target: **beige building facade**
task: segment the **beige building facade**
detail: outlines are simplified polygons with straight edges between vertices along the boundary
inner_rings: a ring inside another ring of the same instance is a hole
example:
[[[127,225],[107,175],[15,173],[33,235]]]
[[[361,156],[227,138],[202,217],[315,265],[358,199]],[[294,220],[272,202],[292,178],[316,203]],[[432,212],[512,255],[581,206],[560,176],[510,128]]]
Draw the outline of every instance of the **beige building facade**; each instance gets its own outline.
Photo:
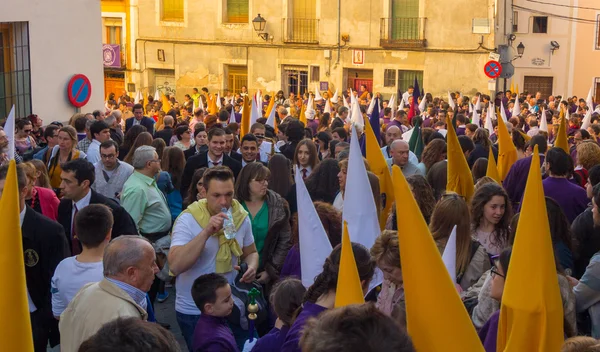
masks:
[[[511,47],[509,51],[509,59],[516,59],[511,63],[515,66],[513,78],[506,80],[509,86],[518,86],[521,92],[526,91],[534,93],[540,91],[545,98],[549,95],[575,96],[586,99],[590,87],[594,87],[595,102],[600,101],[600,5],[595,0],[567,0],[560,2],[513,0],[499,2],[498,15],[498,29],[496,35],[496,45],[507,44]],[[526,47],[522,57],[517,58],[517,46],[521,43]],[[499,79],[499,90],[503,89],[503,80]]]
[[[593,94],[595,103],[600,103],[600,2],[592,0],[579,0],[577,3],[578,8],[574,9],[574,17],[582,19],[574,24],[574,34],[575,41],[573,46],[575,49],[575,56],[571,78],[572,87],[570,91],[579,97],[586,98],[590,88],[593,87]]]
[[[126,80],[145,93],[153,94],[156,89],[175,95],[180,100],[194,88],[207,87],[211,92],[227,90],[238,92],[244,84],[251,92],[260,89],[267,92],[282,90],[286,93],[331,89],[340,91],[366,84],[371,91],[383,93],[386,98],[399,90],[403,92],[417,79],[422,89],[435,95],[445,94],[447,90],[459,90],[470,94],[488,89],[488,79],[482,70],[494,46],[494,20],[496,13],[493,0],[480,0],[478,4],[463,0],[441,3],[433,0],[304,0],[282,1],[248,0],[193,1],[189,0],[130,0],[130,6],[135,9],[131,27],[136,29],[131,43],[133,47],[132,69]],[[266,22],[260,37],[251,22],[260,15]]]

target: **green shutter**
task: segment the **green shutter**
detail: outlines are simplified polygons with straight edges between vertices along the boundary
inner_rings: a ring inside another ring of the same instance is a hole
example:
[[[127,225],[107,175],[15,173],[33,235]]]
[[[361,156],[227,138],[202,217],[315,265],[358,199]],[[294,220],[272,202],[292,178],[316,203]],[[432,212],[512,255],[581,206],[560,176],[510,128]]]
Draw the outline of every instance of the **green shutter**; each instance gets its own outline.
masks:
[[[249,0],[227,0],[227,23],[249,23]]]

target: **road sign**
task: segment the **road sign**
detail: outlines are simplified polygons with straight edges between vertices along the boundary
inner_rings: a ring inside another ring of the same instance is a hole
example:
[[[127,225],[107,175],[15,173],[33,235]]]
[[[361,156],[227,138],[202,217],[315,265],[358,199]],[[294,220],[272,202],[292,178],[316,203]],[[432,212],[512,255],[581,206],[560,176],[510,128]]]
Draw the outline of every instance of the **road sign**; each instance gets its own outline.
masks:
[[[507,79],[511,78],[514,74],[515,69],[513,64],[511,63],[503,63],[502,65],[502,69],[500,77],[504,79]]]
[[[494,79],[499,77],[502,71],[502,67],[498,61],[490,60],[485,64],[484,69],[485,74],[490,78]]]
[[[80,108],[87,104],[90,99],[92,91],[91,84],[89,80],[85,75],[81,74],[76,74],[69,80],[67,88],[67,95],[70,102],[75,108]]]
[[[494,52],[490,52],[489,55],[489,60],[498,61],[500,61],[500,54]]]

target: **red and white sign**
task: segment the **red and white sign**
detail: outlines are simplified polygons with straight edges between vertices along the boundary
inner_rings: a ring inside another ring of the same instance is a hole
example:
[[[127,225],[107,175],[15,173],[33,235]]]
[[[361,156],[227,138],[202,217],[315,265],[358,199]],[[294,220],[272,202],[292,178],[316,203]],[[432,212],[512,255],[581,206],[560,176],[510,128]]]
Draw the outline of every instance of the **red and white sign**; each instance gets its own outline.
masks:
[[[352,59],[352,63],[355,65],[363,65],[364,63],[364,50],[353,50]]]

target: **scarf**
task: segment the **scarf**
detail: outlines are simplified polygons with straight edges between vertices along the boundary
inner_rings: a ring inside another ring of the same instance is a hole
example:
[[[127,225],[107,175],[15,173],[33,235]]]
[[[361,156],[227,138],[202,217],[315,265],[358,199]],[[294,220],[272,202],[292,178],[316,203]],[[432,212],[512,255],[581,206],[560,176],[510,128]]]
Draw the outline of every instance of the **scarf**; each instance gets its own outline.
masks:
[[[232,267],[232,261],[234,256],[240,258],[243,252],[235,238],[229,240],[225,237],[224,230],[222,229],[213,235],[219,238],[219,249],[216,258],[216,273],[220,274],[230,272]],[[191,204],[183,213],[190,213],[202,228],[207,228],[211,215],[209,212],[206,199],[202,199]],[[243,208],[237,200],[233,200],[231,205],[234,224],[237,231],[240,228],[248,214]]]

